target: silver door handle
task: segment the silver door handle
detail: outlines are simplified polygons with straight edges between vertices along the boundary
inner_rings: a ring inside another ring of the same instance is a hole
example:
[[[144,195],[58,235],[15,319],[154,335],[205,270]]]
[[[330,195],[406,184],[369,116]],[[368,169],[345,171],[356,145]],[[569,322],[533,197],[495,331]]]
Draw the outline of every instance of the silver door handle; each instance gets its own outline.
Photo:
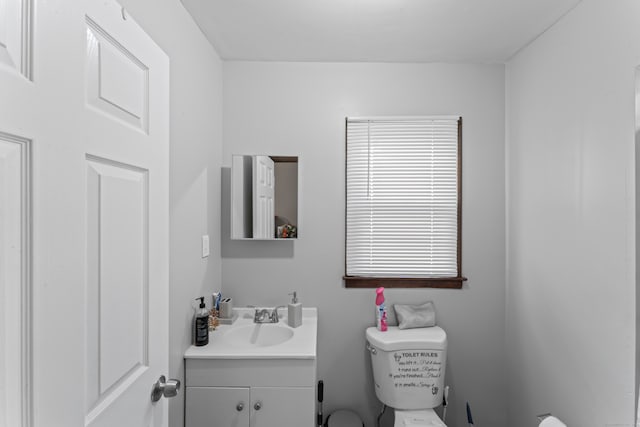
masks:
[[[254,404],[254,408],[256,411],[261,409],[262,407],[262,403],[259,401]]]
[[[177,395],[180,389],[181,384],[179,380],[173,379],[166,380],[166,376],[161,375],[157,382],[153,386],[151,396],[151,401],[155,403],[155,402],[159,401],[162,396],[169,398],[173,397]]]

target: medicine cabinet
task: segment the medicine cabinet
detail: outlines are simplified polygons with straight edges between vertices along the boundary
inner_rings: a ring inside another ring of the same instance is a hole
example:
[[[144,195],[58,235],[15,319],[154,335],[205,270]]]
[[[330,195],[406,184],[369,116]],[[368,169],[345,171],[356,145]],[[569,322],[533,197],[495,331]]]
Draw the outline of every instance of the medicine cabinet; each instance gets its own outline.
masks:
[[[270,240],[295,239],[299,236],[298,223],[298,156],[249,155],[233,155],[231,171],[231,240]]]

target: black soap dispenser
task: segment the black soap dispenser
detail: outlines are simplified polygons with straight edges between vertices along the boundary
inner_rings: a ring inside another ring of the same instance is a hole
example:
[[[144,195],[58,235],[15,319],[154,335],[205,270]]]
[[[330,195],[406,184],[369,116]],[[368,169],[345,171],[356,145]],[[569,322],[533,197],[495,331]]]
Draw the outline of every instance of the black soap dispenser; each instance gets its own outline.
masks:
[[[194,323],[194,342],[195,346],[204,346],[208,344],[209,340],[209,313],[206,309],[206,306],[204,301],[204,297],[200,297],[195,299],[200,301],[198,310],[196,311]]]

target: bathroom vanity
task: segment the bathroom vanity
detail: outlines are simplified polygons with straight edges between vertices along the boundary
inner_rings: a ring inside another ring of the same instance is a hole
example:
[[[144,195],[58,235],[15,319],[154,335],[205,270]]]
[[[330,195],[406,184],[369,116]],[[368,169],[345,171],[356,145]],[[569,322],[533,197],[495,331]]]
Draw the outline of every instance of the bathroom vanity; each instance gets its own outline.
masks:
[[[191,346],[185,354],[185,388],[186,398],[185,413],[186,427],[218,426],[250,427],[313,426],[315,422],[316,346],[317,338],[317,310],[313,308],[303,308],[303,324],[297,328],[291,328],[287,325],[286,310],[278,311],[283,314],[277,324],[257,324],[253,322],[253,309],[238,309],[238,319],[231,325],[222,325],[210,334],[210,343],[202,347]]]

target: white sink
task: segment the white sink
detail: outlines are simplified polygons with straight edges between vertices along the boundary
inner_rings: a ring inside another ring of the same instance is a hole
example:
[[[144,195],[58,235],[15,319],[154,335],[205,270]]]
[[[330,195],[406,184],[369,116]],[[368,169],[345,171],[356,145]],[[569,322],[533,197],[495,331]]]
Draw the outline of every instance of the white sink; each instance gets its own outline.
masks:
[[[253,346],[264,347],[278,345],[293,338],[294,332],[293,328],[278,324],[265,324],[259,324],[240,326],[235,328],[231,328],[222,338],[224,344],[240,348],[255,347]]]
[[[219,325],[215,331],[209,331],[209,345],[199,347],[193,346],[189,347],[185,353],[185,359],[316,359],[317,325],[317,309],[312,307],[303,307],[302,320],[302,325],[296,328],[289,327],[287,323],[287,308],[278,310],[280,321],[272,325],[268,323],[260,324],[253,323],[255,309],[247,308],[235,308],[233,312],[238,314],[237,318],[232,325]]]

